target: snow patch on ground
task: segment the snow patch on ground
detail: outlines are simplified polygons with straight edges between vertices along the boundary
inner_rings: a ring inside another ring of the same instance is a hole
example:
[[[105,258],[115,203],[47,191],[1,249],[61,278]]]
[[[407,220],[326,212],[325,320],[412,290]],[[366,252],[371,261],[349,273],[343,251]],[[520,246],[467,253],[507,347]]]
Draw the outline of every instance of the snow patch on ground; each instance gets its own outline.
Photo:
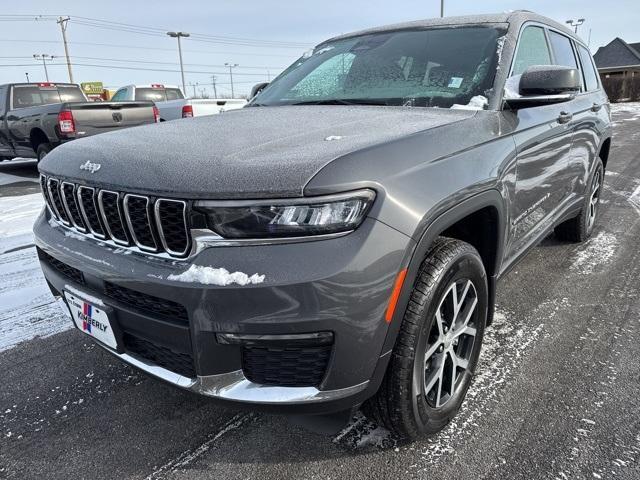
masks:
[[[73,326],[67,315],[60,307],[50,292],[40,269],[35,248],[31,247],[0,255],[0,276],[3,280],[0,286],[0,352],[7,350],[24,341],[30,340],[36,337],[46,337],[67,330]]]
[[[601,266],[608,264],[615,254],[618,248],[619,242],[615,235],[607,232],[602,231],[585,243],[577,252],[570,270],[576,271],[581,274],[591,274]]]
[[[480,94],[476,96],[472,97],[468,104],[464,105],[458,104],[453,104],[451,109],[470,110],[484,110],[488,104],[488,99]]]
[[[224,268],[217,268],[193,265],[189,269],[182,273],[169,275],[166,279],[170,280],[188,283],[197,283],[209,285],[213,285],[226,286],[234,283],[243,286],[250,284],[258,284],[264,282],[265,276],[255,273],[249,276],[247,273],[237,271],[232,273]]]
[[[43,207],[44,201],[40,193],[21,196],[0,197],[0,254],[27,245],[33,244],[33,237],[32,230],[34,222],[41,211]]]
[[[629,102],[627,103],[612,103],[610,106],[612,113],[617,113],[626,112],[631,113],[640,114],[640,102]]]

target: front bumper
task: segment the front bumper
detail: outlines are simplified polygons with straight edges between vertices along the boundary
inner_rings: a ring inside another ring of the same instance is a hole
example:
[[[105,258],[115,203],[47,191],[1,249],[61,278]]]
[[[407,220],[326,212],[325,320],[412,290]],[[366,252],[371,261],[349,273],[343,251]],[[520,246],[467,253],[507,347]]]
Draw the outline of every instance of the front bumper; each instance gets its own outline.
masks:
[[[156,362],[124,346],[117,351],[106,349],[124,361],[174,385],[206,396],[275,411],[319,413],[340,410],[360,403],[377,390],[389,353],[382,350],[388,329],[384,316],[395,278],[408,250],[413,246],[410,238],[373,219],[367,219],[356,231],[342,237],[327,240],[279,245],[213,247],[203,250],[188,262],[144,256],[77,235],[65,228],[49,222],[45,210],[34,226],[36,243],[41,252],[42,268],[54,294],[71,289],[99,298],[114,311],[115,324],[123,336],[133,336],[157,348],[175,352],[192,363],[193,373],[186,373]],[[322,380],[317,385],[289,386],[257,383],[246,378],[243,344],[230,345],[219,341],[218,334],[282,336],[309,334],[314,332],[331,332],[333,341]],[[169,276],[187,271],[193,265],[266,275],[263,284],[218,286],[169,280]],[[137,296],[161,299],[185,307],[186,321],[176,321],[147,303],[149,308],[140,308],[140,301],[134,306],[127,298],[107,295],[114,286]],[[81,279],[54,267],[45,259],[46,255],[83,273]]]

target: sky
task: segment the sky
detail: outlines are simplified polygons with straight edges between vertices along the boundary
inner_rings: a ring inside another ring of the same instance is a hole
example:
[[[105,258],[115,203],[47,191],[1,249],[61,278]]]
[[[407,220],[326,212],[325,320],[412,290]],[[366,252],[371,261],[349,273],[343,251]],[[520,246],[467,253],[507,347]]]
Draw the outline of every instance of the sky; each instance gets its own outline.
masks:
[[[0,84],[25,81],[27,72],[31,81],[45,81],[42,62],[33,58],[34,54],[54,55],[48,66],[50,81],[68,81],[60,28],[54,19],[32,20],[38,15],[70,16],[67,33],[75,83],[97,80],[114,89],[122,85],[158,83],[177,85],[181,84],[176,39],[165,35],[166,30],[192,33],[192,37],[181,39],[188,95],[214,95],[211,75],[215,75],[216,91],[219,96],[231,94],[229,69],[224,63],[239,64],[233,70],[234,94],[246,94],[254,84],[271,79],[312,46],[332,36],[364,28],[403,21],[439,16],[440,0],[398,0],[390,1],[368,0],[323,0],[319,2],[289,0],[253,1],[157,0],[151,1],[127,0],[98,1],[0,0],[3,5],[0,19]],[[618,36],[629,42],[640,42],[640,0],[501,0],[445,0],[445,15],[492,13],[518,9],[528,9],[562,22],[568,19],[586,18],[578,33],[587,41],[591,34],[590,46],[593,51]],[[20,22],[2,15],[28,15]],[[140,27],[125,27],[119,24],[135,25]]]

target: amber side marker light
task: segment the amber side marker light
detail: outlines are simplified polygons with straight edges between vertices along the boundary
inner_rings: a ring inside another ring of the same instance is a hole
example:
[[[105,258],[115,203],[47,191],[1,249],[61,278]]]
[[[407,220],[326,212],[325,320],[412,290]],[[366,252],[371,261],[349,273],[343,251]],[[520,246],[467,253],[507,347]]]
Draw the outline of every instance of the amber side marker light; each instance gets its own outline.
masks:
[[[402,288],[407,273],[407,269],[402,269],[397,275],[391,297],[390,298],[386,313],[385,318],[386,323],[390,323],[393,317],[395,310]]]

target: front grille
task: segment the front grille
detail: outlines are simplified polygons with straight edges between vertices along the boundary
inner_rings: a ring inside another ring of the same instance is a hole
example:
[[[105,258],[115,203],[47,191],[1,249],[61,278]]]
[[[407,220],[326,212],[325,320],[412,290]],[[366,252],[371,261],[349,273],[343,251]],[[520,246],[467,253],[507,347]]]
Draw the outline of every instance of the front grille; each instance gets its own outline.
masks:
[[[59,179],[42,175],[40,179],[44,197],[54,218],[64,226],[91,237],[112,242],[117,246],[136,247],[142,251],[157,254],[165,253],[173,257],[183,258],[188,255],[191,244],[189,225],[189,204],[185,201],[144,196],[99,189],[89,186],[60,181]]]
[[[79,270],[64,263],[58,260],[52,256],[43,251],[38,248],[38,253],[40,258],[44,261],[52,268],[61,274],[68,278],[72,280],[76,283],[81,285],[85,285],[85,281],[83,273]]]
[[[178,352],[176,352],[167,347],[161,346],[125,332],[123,335],[123,344],[126,352],[151,362],[161,367],[189,378],[195,378],[196,376],[193,358],[190,354]]]
[[[138,292],[109,282],[105,282],[105,291],[106,295],[131,307],[144,314],[151,314],[151,316],[159,316],[183,324],[188,324],[188,315],[185,307],[175,302]]]
[[[252,382],[265,385],[292,387],[317,387],[323,380],[331,352],[331,345],[317,346],[272,347],[260,346],[244,346],[242,352],[242,366],[245,377]]]

